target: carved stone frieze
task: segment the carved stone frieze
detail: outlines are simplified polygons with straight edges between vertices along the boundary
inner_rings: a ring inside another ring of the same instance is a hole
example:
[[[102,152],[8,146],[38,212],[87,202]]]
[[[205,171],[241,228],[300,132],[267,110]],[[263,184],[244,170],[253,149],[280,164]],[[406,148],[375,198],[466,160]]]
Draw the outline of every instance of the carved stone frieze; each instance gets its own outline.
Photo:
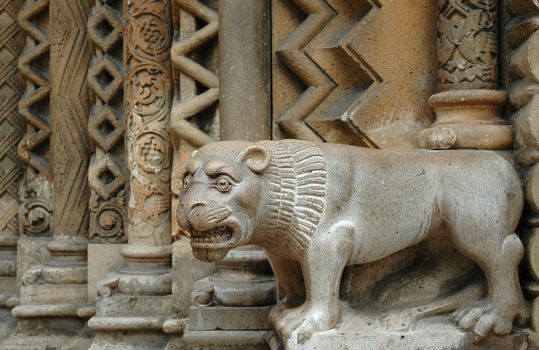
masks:
[[[451,89],[482,88],[491,89],[497,87],[497,58],[498,54],[497,35],[497,0],[438,0],[438,78],[442,90]]]
[[[97,333],[90,349],[164,349],[167,339],[163,333],[163,325],[172,310],[172,283],[170,271],[171,259],[171,191],[170,187],[173,150],[170,135],[170,113],[173,94],[172,71],[170,52],[172,41],[172,9],[170,0],[123,0],[124,30],[124,61],[126,76],[124,81],[127,161],[129,169],[129,197],[127,205],[127,222],[128,243],[119,249],[125,263],[119,269],[109,274],[97,284],[97,303],[95,316],[89,320],[88,326]],[[147,337],[152,342],[141,342],[141,336]],[[103,189],[103,195],[114,189]]]
[[[50,107],[50,94],[51,90],[49,61],[50,57],[49,10],[49,0],[32,1],[28,0],[23,5],[18,15],[19,26],[26,36],[26,46],[19,58],[19,68],[26,81],[26,89],[19,103],[19,112],[27,124],[26,134],[20,142],[18,150],[19,156],[27,165],[26,178],[21,184],[20,194],[21,206],[19,222],[21,233],[36,236],[50,235],[52,210],[52,189],[50,171],[50,138],[51,130]]]
[[[91,65],[88,71],[88,80],[92,94],[93,103],[88,125],[88,131],[91,139],[95,145],[95,151],[90,162],[89,173],[89,184],[91,189],[89,238],[96,242],[124,242],[127,238],[124,225],[126,218],[126,196],[128,180],[124,142],[124,137],[126,129],[123,88],[124,79],[123,56],[123,5],[121,0],[114,1],[96,1],[88,20],[88,27],[89,39],[94,48],[94,54]]]
[[[175,83],[177,92],[171,113],[171,130],[175,139],[176,146],[189,150],[188,144],[195,148],[199,147],[214,141],[219,138],[219,127],[218,123],[219,77],[217,73],[217,39],[219,26],[218,19],[217,1],[175,0],[177,28],[177,37],[172,46],[171,55],[175,76]]]

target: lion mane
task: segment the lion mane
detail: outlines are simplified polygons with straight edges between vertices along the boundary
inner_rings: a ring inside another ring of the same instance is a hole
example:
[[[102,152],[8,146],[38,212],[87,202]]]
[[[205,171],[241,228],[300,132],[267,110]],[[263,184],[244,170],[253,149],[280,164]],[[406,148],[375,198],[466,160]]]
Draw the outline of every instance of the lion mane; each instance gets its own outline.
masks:
[[[271,152],[271,161],[266,171],[262,176],[268,184],[268,194],[265,207],[263,207],[264,217],[262,228],[267,234],[266,244],[279,248],[287,245],[293,254],[301,254],[309,244],[323,213],[325,203],[327,174],[325,159],[319,147],[312,142],[295,140],[284,140],[277,142],[267,142],[263,141],[259,143]]]

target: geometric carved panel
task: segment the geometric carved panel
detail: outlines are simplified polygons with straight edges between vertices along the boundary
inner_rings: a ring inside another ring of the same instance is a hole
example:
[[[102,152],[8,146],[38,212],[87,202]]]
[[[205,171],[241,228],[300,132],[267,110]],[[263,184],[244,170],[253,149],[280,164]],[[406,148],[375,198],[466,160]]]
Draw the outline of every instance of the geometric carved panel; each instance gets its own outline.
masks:
[[[345,143],[371,147],[416,146],[417,133],[430,122],[432,112],[427,105],[428,98],[434,92],[436,79],[435,71],[436,33],[436,2],[429,0],[272,0],[273,29],[272,34],[274,56],[273,61],[273,80],[274,138],[290,137],[309,140]],[[408,84],[406,89],[401,89],[404,81]]]
[[[126,240],[125,230],[126,202],[126,190],[128,178],[125,160],[125,150],[124,141],[126,126],[123,96],[124,76],[123,51],[123,37],[124,29],[123,8],[121,0],[97,1],[92,10],[88,20],[89,40],[95,45],[91,65],[88,71],[88,80],[90,88],[93,93],[92,105],[88,126],[88,132],[95,148],[89,167],[89,185],[91,190],[90,207],[90,218],[89,237],[95,242],[122,242]]]

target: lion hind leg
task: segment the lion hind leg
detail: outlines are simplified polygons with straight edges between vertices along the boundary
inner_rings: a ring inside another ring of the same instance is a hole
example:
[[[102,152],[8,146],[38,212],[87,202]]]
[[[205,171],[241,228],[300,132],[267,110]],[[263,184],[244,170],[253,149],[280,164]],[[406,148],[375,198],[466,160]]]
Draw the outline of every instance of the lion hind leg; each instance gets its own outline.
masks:
[[[473,329],[476,342],[480,341],[490,333],[501,335],[510,333],[514,319],[520,320],[528,318],[528,310],[520,286],[518,275],[518,266],[524,254],[523,244],[514,232],[504,237],[493,237],[487,242],[468,244],[472,242],[459,242],[458,246],[462,253],[473,259],[482,269],[487,280],[488,288],[488,300],[481,304],[469,307],[461,311],[457,311],[454,316],[454,320],[459,327],[465,330]]]

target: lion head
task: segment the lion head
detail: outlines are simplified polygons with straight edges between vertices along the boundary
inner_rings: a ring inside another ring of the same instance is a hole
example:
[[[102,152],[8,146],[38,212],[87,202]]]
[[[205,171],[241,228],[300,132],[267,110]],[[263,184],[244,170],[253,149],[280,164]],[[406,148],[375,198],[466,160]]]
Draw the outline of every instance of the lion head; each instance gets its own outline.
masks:
[[[314,233],[324,207],[326,172],[324,159],[317,145],[309,142],[292,140],[258,142],[228,141],[217,142],[203,147],[186,163],[179,199],[177,217],[180,228],[190,233],[193,253],[197,258],[206,261],[216,261],[224,258],[230,249],[243,245],[256,244],[269,248],[286,246],[291,249],[300,251],[310,242],[310,238]]]

